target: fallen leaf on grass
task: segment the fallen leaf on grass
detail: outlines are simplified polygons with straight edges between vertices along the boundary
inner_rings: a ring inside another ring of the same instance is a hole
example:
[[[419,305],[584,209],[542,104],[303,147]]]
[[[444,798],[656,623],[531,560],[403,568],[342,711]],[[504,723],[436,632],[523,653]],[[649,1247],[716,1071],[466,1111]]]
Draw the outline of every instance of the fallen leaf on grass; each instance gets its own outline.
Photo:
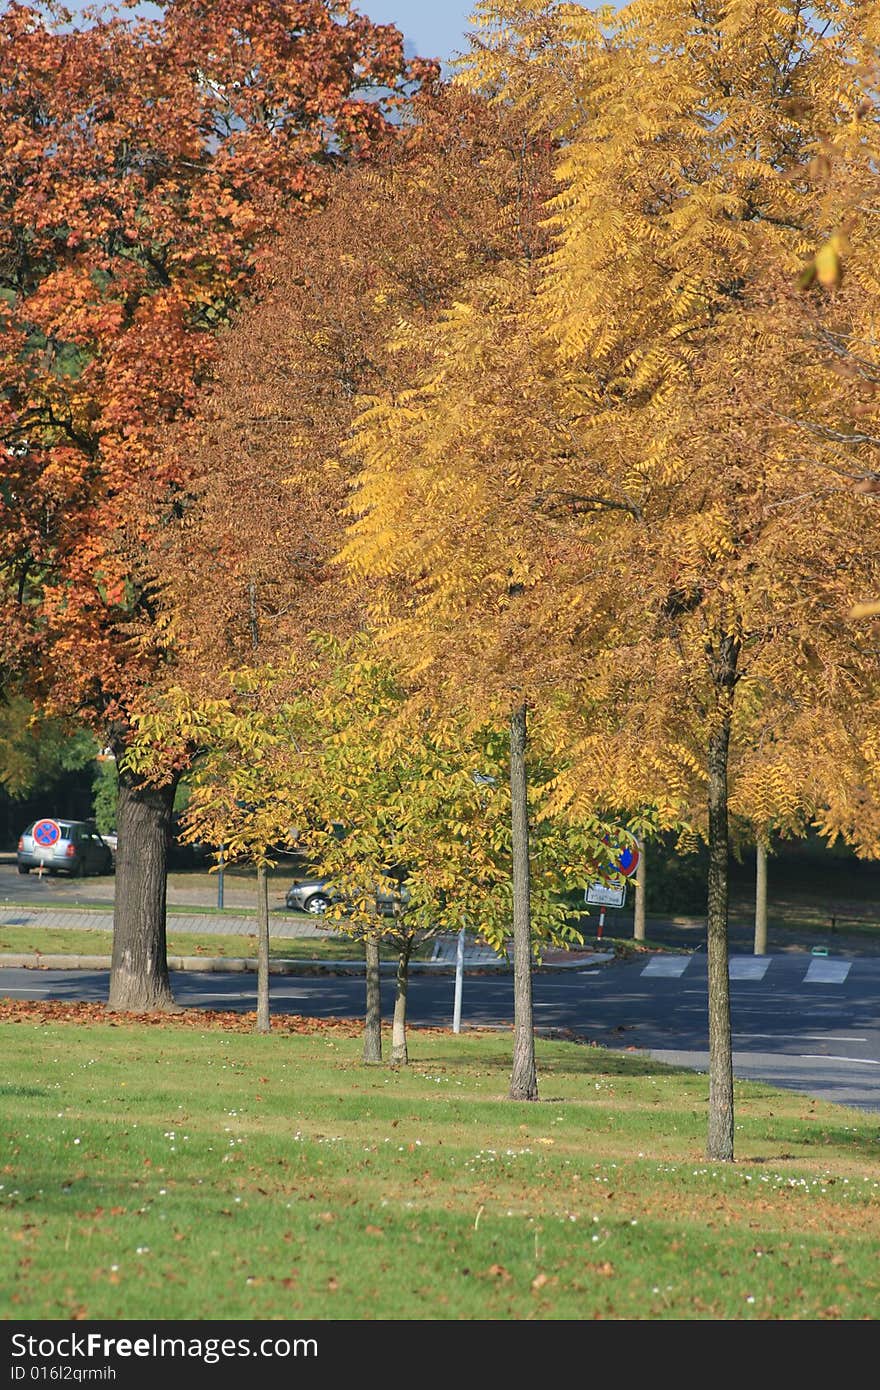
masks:
[[[51,1000],[7,1000],[0,1000],[0,1022],[25,1023],[66,1023],[84,1025],[104,1024],[113,1028],[125,1025],[188,1028],[201,1030],[214,1029],[237,1033],[251,1033],[255,1032],[256,1014],[196,1008],[184,1008],[177,1012],[161,1010],[145,1012],[111,1010],[108,1005],[82,1001],[70,1002]],[[333,1034],[350,1037],[360,1037],[362,1030],[360,1021],[340,1018],[314,1019],[296,1015],[281,1015],[271,1018],[271,1032],[288,1035]]]
[[[532,1290],[538,1291],[542,1288],[549,1282],[549,1278],[544,1272],[540,1273],[532,1280],[531,1285]]]
[[[504,1266],[499,1264],[494,1264],[488,1268],[487,1272],[491,1277],[498,1278],[504,1281],[509,1281],[511,1276]]]

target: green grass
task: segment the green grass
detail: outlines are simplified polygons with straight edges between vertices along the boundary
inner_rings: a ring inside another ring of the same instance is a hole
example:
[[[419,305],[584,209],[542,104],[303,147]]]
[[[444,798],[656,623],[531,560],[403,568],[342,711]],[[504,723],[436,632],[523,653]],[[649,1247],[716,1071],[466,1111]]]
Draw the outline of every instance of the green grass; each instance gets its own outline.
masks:
[[[94,928],[45,927],[32,923],[25,926],[0,925],[0,954],[28,954],[86,956],[111,956],[113,931]],[[362,960],[363,944],[333,932],[321,937],[270,937],[270,958],[274,960]],[[210,956],[226,958],[254,958],[257,950],[256,936],[234,935],[174,931],[173,922],[168,923],[167,948],[169,956]],[[606,937],[599,943],[587,936],[585,947],[613,951],[622,956],[636,950],[669,951],[676,952],[676,948],[649,941],[635,945],[631,939]],[[435,944],[430,938],[415,948],[411,959],[430,959]],[[391,947],[379,946],[382,960],[396,960],[396,953]]]
[[[0,1275],[5,1319],[874,1319],[877,1310],[880,1191],[876,1118],[749,1082],[737,1084],[736,1164],[705,1162],[706,1078],[591,1047],[538,1040],[540,1103],[515,1105],[506,1099],[512,1041],[506,1033],[411,1032],[411,1065],[403,1070],[361,1064],[359,1038],[347,1027],[295,1032],[302,1022],[275,1019],[268,1038],[195,1014],[146,1023],[91,1009],[89,1026],[53,1021],[52,1009],[9,1005],[1,1024],[6,1062],[0,1092]]]
[[[52,928],[32,924],[25,926],[0,926],[0,959],[3,954],[84,955],[111,956],[113,931],[89,928]],[[169,956],[197,956],[231,958],[255,958],[257,950],[256,936],[176,932],[170,922],[166,945]],[[362,960],[363,945],[337,933],[321,937],[284,938],[270,937],[270,959]],[[426,942],[412,954],[415,959],[430,957],[433,942]],[[381,946],[381,959],[396,960],[396,952]]]

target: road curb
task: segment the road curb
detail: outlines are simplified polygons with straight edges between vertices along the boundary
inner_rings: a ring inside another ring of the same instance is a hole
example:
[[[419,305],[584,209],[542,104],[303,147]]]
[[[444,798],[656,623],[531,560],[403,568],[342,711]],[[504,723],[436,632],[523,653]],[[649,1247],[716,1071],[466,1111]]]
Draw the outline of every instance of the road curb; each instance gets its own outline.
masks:
[[[112,964],[109,956],[83,956],[48,954],[19,954],[10,953],[0,955],[0,969],[9,968],[68,970],[109,970]],[[197,971],[211,973],[257,973],[258,967],[257,958],[187,957],[168,955],[168,969],[174,971]],[[360,961],[275,959],[269,963],[269,973],[278,975],[315,974],[364,974],[365,965]],[[588,968],[615,959],[614,952],[608,952],[580,958],[576,961],[544,963],[538,969],[549,972]],[[420,974],[455,975],[455,966],[446,961],[416,961],[410,963],[409,975]],[[513,968],[506,962],[465,964],[464,974],[494,973],[511,974]],[[381,974],[392,976],[396,974],[396,962],[380,963]]]

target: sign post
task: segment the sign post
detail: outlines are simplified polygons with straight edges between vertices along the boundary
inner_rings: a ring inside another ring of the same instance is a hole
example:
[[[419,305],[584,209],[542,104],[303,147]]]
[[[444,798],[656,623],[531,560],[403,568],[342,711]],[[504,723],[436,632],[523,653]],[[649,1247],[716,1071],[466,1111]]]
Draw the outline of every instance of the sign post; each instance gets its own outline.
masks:
[[[639,850],[633,846],[628,846],[618,852],[616,862],[607,866],[609,871],[619,881],[610,883],[602,881],[589,885],[585,892],[585,903],[600,906],[599,919],[597,929],[597,939],[601,939],[604,930],[606,910],[609,907],[620,909],[624,906],[626,898],[626,880],[634,873],[639,861]]]
[[[601,939],[603,934],[607,907],[621,908],[624,904],[626,896],[626,884],[622,883],[618,886],[601,883],[594,883],[587,888],[585,894],[585,900],[587,904],[599,905],[600,911],[597,929],[597,939]]]
[[[461,1014],[463,970],[465,935],[465,928],[463,927],[459,930],[456,947],[456,960],[453,1021],[453,1033],[461,1033]]]
[[[464,926],[459,931],[457,939],[453,1012],[453,1032],[457,1034],[461,1032],[461,1016],[463,981],[463,971],[465,947],[466,930]],[[476,771],[471,774],[473,782],[479,787],[490,786],[494,788],[497,784],[497,779],[492,775]],[[480,805],[485,808],[484,796],[480,795]]]
[[[220,846],[219,865],[217,872],[217,905],[218,909],[224,908],[224,876],[225,854],[225,846]]]

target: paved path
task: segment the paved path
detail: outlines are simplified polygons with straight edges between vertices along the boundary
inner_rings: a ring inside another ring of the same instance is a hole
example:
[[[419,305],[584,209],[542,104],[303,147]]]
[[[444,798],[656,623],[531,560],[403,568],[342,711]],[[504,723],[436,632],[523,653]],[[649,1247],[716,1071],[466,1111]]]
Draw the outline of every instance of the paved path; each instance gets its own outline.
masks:
[[[112,909],[65,909],[32,907],[0,908],[0,926],[73,929],[112,930]],[[256,939],[256,920],[253,914],[246,916],[233,913],[200,914],[196,912],[167,914],[166,927],[170,939],[182,932],[218,937],[236,935]],[[0,952],[0,969],[36,965],[51,969],[110,969],[110,956]],[[270,913],[269,936],[273,939],[324,939],[331,929],[318,919],[304,918],[292,913]],[[256,969],[256,957],[245,958],[197,956],[187,957],[168,953],[169,969],[232,973]],[[270,973],[291,974],[320,970],[363,973],[364,959],[306,959],[288,960],[275,958],[270,965]],[[431,960],[411,960],[410,972],[453,973],[456,967],[457,936],[438,936]],[[589,948],[582,952],[548,951],[545,964],[552,969],[579,968],[585,964],[607,963],[615,958],[615,952]],[[512,966],[484,944],[467,941],[463,963],[465,968],[509,972]],[[396,971],[395,962],[383,962],[383,972]]]
[[[0,908],[0,926],[31,926],[45,928],[111,930],[113,914],[112,906],[105,909],[82,909],[28,906],[22,907]],[[192,932],[213,935],[256,935],[256,914],[216,913],[200,913],[195,909],[191,912],[167,913],[166,924],[168,932]],[[327,935],[327,927],[314,920],[287,914],[270,912],[270,935],[277,938],[297,938],[320,937]]]

